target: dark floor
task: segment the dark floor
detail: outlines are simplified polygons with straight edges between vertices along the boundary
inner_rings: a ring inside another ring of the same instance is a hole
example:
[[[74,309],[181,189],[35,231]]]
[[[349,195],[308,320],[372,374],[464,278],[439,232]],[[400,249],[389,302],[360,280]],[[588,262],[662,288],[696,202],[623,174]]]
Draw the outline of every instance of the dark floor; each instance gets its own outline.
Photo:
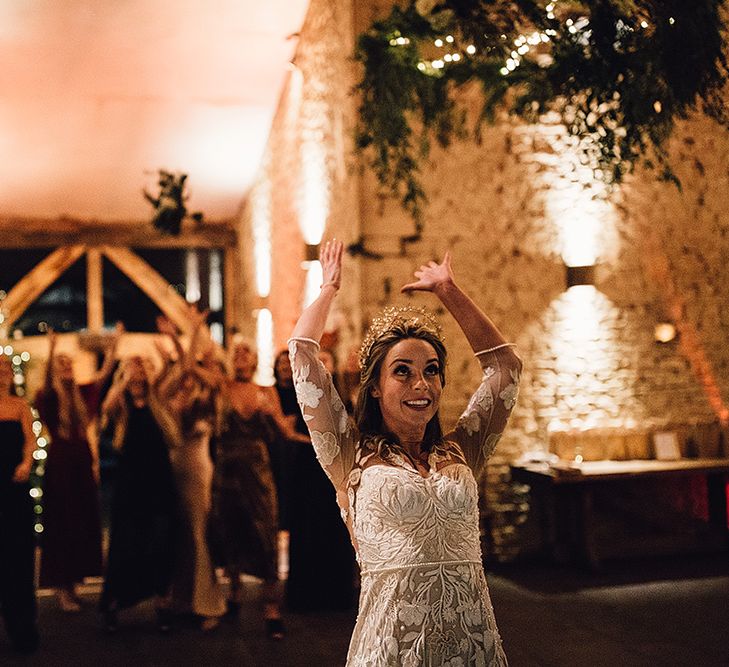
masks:
[[[729,667],[729,558],[722,556],[607,564],[604,572],[596,575],[543,565],[501,566],[489,576],[492,598],[511,667],[670,667]],[[166,666],[325,667],[343,665],[355,613],[340,613],[287,616],[288,637],[275,644],[262,637],[262,622],[255,612],[256,583],[247,585],[248,600],[238,621],[225,624],[210,634],[204,634],[188,622],[166,637],[154,632],[152,606],[148,604],[121,614],[119,631],[111,637],[101,631],[95,608],[97,593],[89,586],[83,611],[76,615],[61,614],[51,596],[40,597],[41,648],[33,657],[19,658],[11,653],[4,637],[0,634],[0,665],[120,667]]]

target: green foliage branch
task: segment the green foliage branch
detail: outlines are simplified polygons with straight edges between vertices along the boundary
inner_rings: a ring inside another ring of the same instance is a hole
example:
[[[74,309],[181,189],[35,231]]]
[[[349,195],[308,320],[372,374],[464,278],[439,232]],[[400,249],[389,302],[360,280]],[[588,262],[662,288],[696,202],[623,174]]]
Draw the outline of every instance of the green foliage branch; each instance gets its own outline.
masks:
[[[362,76],[356,88],[361,98],[356,148],[365,154],[382,187],[398,197],[415,220],[417,234],[426,197],[421,180],[422,167],[433,141],[446,148],[454,139],[470,136],[479,142],[483,125],[494,120],[499,110],[506,110],[528,122],[536,122],[545,112],[556,112],[576,143],[582,163],[593,168],[596,178],[608,184],[620,183],[638,162],[655,169],[660,178],[680,185],[667,160],[665,144],[677,120],[701,110],[727,129],[729,118],[721,97],[728,78],[724,49],[724,0],[458,0],[411,0],[374,23],[358,39],[354,58],[362,64]],[[469,122],[458,100],[459,89],[475,84],[483,101],[476,122]]]

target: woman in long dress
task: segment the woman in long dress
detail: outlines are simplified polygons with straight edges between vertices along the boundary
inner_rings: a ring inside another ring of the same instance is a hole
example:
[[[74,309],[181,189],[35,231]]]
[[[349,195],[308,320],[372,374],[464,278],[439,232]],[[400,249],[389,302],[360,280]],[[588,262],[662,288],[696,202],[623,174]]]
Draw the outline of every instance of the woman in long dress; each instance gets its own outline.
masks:
[[[227,404],[221,434],[217,442],[213,491],[214,495],[212,528],[219,559],[225,568],[230,581],[228,609],[231,614],[237,613],[240,605],[240,574],[246,572],[262,579],[263,616],[267,635],[274,639],[284,638],[284,628],[280,607],[281,590],[278,575],[278,503],[268,446],[271,442],[308,441],[308,437],[296,433],[281,411],[277,396],[273,388],[260,386],[252,381],[257,364],[255,352],[247,343],[239,343],[232,349],[233,378],[223,383]]]
[[[13,394],[14,374],[10,360],[6,355],[0,354],[0,545],[0,606],[8,635],[14,648],[19,652],[30,653],[38,647],[37,613],[34,582],[35,560],[34,517],[29,482],[35,439],[33,435],[30,409],[26,402]]]
[[[289,570],[285,591],[286,606],[292,611],[301,612],[350,609],[355,601],[354,578],[355,569],[354,554],[346,528],[342,522],[334,490],[317,460],[308,438],[306,443],[292,443],[290,447],[290,463],[288,479],[289,517]],[[296,415],[296,430],[304,433],[309,433],[296,401],[288,351],[283,351],[277,358],[275,367],[276,387],[285,415]],[[335,374],[334,358],[330,351],[320,350],[320,358],[331,375]],[[322,581],[328,584],[322,587]],[[285,366],[279,360],[285,361]]]
[[[112,369],[114,344],[109,349],[103,366],[90,383],[79,385],[75,382],[72,361],[69,355],[56,353],[56,333],[51,331],[48,335],[50,344],[45,383],[35,397],[36,406],[51,436],[45,468],[44,485],[44,526],[40,580],[41,586],[55,588],[61,610],[72,612],[80,610],[80,603],[75,586],[86,577],[100,575],[102,570],[101,531],[98,485],[98,452],[94,442],[89,439],[89,426],[97,411],[101,386]]]
[[[478,479],[504,428],[516,399],[521,362],[492,322],[455,283],[447,252],[441,265],[431,261],[414,272],[417,280],[401,288],[406,292],[418,290],[434,293],[461,327],[483,369],[483,379],[453,431],[442,434],[437,411],[445,378],[446,351],[436,324],[426,312],[390,308],[373,321],[360,352],[361,381],[355,425],[351,423],[327,373],[317,359],[318,346],[331,305],[340,286],[342,243],[326,243],[321,258],[324,280],[319,297],[303,312],[290,340],[290,354],[298,400],[307,423],[317,457],[335,487],[338,501],[358,554],[362,577],[358,618],[350,645],[347,664],[352,667],[439,665],[507,665],[495,621],[483,568],[479,534]]]
[[[190,346],[184,356],[161,382],[159,390],[169,409],[177,416],[181,437],[181,444],[170,452],[179,501],[180,517],[176,553],[176,559],[171,588],[171,609],[179,613],[192,613],[200,617],[200,626],[203,631],[210,631],[217,626],[226,609],[222,587],[217,579],[208,543],[208,529],[212,504],[213,463],[210,456],[210,443],[217,427],[216,396],[217,390],[207,371],[199,366],[196,359],[199,339],[206,315],[193,308],[189,313],[194,327]]]
[[[180,434],[174,419],[159,399],[141,356],[125,360],[102,407],[102,420],[113,426],[113,446],[120,453],[112,499],[110,540],[104,586],[100,604],[108,631],[116,630],[118,610],[133,606],[146,599],[156,597],[158,627],[162,632],[169,628],[167,600],[174,563],[175,536],[178,514],[176,489],[168,450],[179,445]]]

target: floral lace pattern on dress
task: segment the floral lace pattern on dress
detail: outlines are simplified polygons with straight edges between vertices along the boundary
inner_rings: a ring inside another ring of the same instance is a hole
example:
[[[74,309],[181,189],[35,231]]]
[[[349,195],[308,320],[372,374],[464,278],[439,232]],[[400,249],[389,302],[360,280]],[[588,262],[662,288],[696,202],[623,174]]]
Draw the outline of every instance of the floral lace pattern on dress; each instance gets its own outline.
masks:
[[[316,456],[337,490],[337,499],[355,547],[363,575],[359,611],[346,664],[351,667],[506,665],[483,570],[480,543],[477,479],[500,437],[516,400],[520,362],[509,348],[478,356],[484,369],[481,383],[454,429],[428,455],[429,475],[424,478],[395,448],[378,457],[373,449],[362,445],[325,368],[317,361],[318,343],[300,338],[290,340],[290,356],[298,400],[311,434]]]

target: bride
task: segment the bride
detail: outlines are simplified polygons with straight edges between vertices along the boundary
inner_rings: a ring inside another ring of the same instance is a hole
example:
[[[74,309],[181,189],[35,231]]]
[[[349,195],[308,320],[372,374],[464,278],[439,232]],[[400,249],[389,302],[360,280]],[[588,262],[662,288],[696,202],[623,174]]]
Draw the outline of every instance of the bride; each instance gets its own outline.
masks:
[[[506,665],[483,570],[479,534],[478,486],[476,482],[501,435],[516,400],[521,362],[494,324],[455,283],[448,252],[440,265],[432,261],[415,272],[416,281],[402,287],[402,292],[429,291],[436,295],[461,327],[483,369],[483,379],[453,431],[443,435],[437,410],[445,380],[446,350],[436,321],[424,310],[389,308],[373,320],[360,351],[361,385],[355,414],[356,427],[349,419],[329,375],[317,359],[318,346],[330,308],[341,283],[342,243],[328,242],[320,255],[324,279],[318,298],[303,312],[288,342],[297,396],[318,459],[335,487],[338,502],[358,556],[362,577],[358,618],[349,647],[348,667]]]

